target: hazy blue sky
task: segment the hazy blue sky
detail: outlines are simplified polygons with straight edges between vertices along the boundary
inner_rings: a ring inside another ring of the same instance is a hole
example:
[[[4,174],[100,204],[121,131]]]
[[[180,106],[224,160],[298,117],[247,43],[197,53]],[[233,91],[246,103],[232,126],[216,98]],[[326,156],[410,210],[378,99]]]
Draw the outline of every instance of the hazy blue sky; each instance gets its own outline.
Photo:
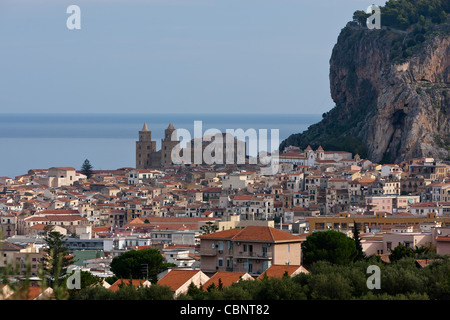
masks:
[[[322,113],[329,110],[334,104],[330,96],[328,72],[331,52],[340,31],[351,18],[354,10],[365,10],[373,3],[381,5],[386,1],[361,0],[173,0],[0,0],[0,112],[42,113],[53,112],[71,113],[75,112],[190,113],[256,112],[261,113]],[[81,8],[81,30],[70,30],[66,27],[67,7],[74,4]]]

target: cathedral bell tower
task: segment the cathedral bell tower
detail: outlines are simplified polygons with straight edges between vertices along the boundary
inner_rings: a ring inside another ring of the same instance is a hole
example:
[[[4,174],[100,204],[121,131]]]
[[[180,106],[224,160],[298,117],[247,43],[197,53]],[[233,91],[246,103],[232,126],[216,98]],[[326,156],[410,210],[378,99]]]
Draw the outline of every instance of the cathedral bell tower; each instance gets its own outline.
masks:
[[[156,142],[151,140],[151,132],[148,128],[145,122],[141,131],[139,131],[139,141],[136,141],[136,169],[147,169],[151,167],[152,163],[152,157],[156,152]]]
[[[171,154],[173,148],[179,143],[178,139],[176,135],[176,130],[172,124],[171,122],[168,127],[165,131],[164,139],[161,140],[161,165],[164,166],[169,166],[173,164]],[[173,141],[172,139],[173,136]]]

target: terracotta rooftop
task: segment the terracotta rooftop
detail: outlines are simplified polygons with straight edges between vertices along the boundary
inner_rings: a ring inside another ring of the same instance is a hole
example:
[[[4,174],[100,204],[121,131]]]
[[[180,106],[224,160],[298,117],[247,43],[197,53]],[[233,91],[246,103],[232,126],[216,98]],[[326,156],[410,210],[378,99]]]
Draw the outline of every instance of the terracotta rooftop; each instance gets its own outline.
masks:
[[[173,269],[170,271],[164,276],[159,280],[157,284],[163,286],[168,286],[174,291],[175,291],[187,282],[194,276],[198,273],[202,271],[198,270],[177,270]]]
[[[265,277],[263,276],[267,274],[267,277],[283,277],[286,271],[289,276],[292,276],[298,273],[309,273],[303,266],[297,265],[271,265],[265,272],[258,277],[259,281],[260,280]]]
[[[143,279],[118,279],[117,281],[112,284],[108,289],[114,292],[117,292],[115,291],[119,290],[120,286],[123,285],[125,286],[130,284],[130,280],[131,281],[131,285],[137,288],[143,285],[147,280]]]
[[[218,287],[219,283],[219,279],[221,280],[223,287],[225,287],[229,286],[234,283],[239,281],[246,273],[244,272],[227,272],[219,271],[221,272],[217,272],[203,285],[203,289],[207,291],[207,288],[213,284],[214,284],[216,288]]]
[[[198,237],[201,239],[223,239],[221,238],[236,240],[258,241],[271,242],[295,241],[299,241],[302,239],[297,236],[271,227],[257,226],[248,226],[243,229],[233,229],[221,231],[210,234],[205,235]]]

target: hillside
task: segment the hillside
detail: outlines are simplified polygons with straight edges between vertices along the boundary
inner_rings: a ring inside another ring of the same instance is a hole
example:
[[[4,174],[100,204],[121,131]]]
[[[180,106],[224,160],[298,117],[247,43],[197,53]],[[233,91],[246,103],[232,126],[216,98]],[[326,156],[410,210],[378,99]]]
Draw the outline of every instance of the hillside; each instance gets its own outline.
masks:
[[[448,16],[448,1],[416,1],[412,0],[394,1],[390,0],[381,9],[381,30],[370,30],[364,25],[365,17],[362,12],[354,12],[353,19],[342,30],[333,49],[330,61],[330,90],[335,107],[323,115],[322,121],[309,127],[306,131],[292,135],[281,143],[280,150],[289,145],[294,145],[303,148],[310,144],[313,148],[321,145],[325,149],[343,150],[350,151],[377,162],[397,162],[408,158],[430,156],[441,159],[449,159],[450,141],[450,128],[449,124],[450,110],[450,27]]]

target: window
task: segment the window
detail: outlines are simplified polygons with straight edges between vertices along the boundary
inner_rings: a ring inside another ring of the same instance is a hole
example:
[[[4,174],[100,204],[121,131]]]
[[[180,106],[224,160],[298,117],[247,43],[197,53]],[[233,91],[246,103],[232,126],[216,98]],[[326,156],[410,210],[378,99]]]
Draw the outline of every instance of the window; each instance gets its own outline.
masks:
[[[220,258],[218,260],[218,266],[221,267],[223,266],[223,260],[224,259]]]

